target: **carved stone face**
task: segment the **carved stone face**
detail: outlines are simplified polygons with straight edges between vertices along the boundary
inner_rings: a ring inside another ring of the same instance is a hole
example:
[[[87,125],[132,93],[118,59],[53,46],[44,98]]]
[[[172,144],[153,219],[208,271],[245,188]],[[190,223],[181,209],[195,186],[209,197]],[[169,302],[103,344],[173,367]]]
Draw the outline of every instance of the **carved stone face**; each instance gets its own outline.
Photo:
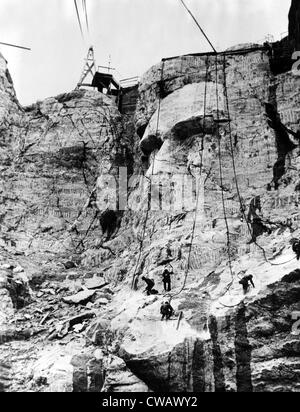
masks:
[[[186,155],[187,149],[192,148],[193,142],[195,136],[214,135],[217,130],[215,120],[217,117],[217,110],[219,107],[219,116],[224,118],[224,98],[222,93],[219,93],[219,101],[217,106],[216,95],[216,87],[214,83],[210,82],[206,83],[197,83],[189,84],[171,94],[161,101],[160,106],[153,115],[146,129],[140,144],[141,150],[150,153],[159,149],[159,154],[154,174],[167,171],[168,167],[165,162],[166,159],[171,167],[172,166],[170,157],[173,157],[178,166],[178,156],[183,151]],[[180,167],[188,167],[180,162]],[[165,158],[169,156],[169,160]]]
[[[173,189],[177,197],[172,207],[174,214],[187,210],[193,211],[198,200],[199,220],[204,219],[204,183],[214,169],[214,175],[218,169],[217,155],[218,147],[218,134],[221,130],[216,120],[224,119],[224,96],[220,86],[217,102],[216,84],[212,82],[201,82],[187,85],[166,97],[161,101],[160,106],[151,118],[140,143],[140,147],[144,153],[149,153],[150,159],[150,166],[146,175],[155,184],[159,183],[163,188],[162,196],[172,203],[172,188],[169,182],[173,183]],[[182,188],[181,199],[179,193]]]

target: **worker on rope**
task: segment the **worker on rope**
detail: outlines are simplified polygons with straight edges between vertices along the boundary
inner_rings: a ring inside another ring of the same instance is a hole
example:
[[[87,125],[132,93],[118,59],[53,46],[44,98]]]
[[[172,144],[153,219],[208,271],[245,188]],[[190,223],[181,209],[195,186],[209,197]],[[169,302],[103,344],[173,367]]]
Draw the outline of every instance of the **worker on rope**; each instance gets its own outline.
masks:
[[[174,309],[172,307],[169,302],[163,302],[160,309],[160,312],[162,316],[161,320],[163,321],[164,319],[169,320],[174,313]]]
[[[300,259],[300,240],[298,239],[293,239],[291,240],[292,248],[292,249],[295,253],[297,257],[298,262]]]
[[[260,196],[256,196],[251,200],[247,219],[250,223],[252,227],[252,238],[250,242],[250,243],[255,242],[256,242],[257,238],[266,232],[270,235],[272,233],[271,229],[266,226],[263,224],[263,220],[261,215],[262,211],[261,201]]]
[[[155,283],[153,279],[145,278],[147,277],[143,276],[142,279],[147,284],[147,288],[146,286],[145,292],[146,292],[148,296],[154,294],[156,294],[154,290],[153,289],[155,285]]]
[[[243,288],[243,289],[245,296],[248,292],[250,288],[250,286],[251,284],[254,289],[255,287],[253,280],[253,276],[251,275],[250,275],[243,277],[239,282],[239,284],[241,284]]]
[[[171,275],[173,275],[174,274],[173,269],[174,268],[170,265],[168,265],[166,269],[164,271],[162,275],[162,279],[164,287],[165,292],[167,292],[171,291]]]

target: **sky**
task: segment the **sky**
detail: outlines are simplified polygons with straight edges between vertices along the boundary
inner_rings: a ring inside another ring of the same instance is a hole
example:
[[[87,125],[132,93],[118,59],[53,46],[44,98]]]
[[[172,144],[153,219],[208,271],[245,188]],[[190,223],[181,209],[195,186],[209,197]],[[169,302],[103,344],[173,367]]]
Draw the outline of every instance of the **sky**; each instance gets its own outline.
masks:
[[[94,45],[97,65],[108,65],[110,55],[112,66],[117,69],[116,75],[117,79],[141,75],[164,57],[209,51],[210,47],[179,0],[86,0],[89,18],[90,34],[85,31],[84,41],[81,36],[75,10],[74,0],[0,0],[0,41],[30,47],[32,51],[24,51],[0,45],[0,51],[7,60],[19,101],[24,105],[52,96],[73,90],[78,82],[89,46]],[[237,44],[252,42],[263,42],[266,36],[271,33],[277,41],[288,29],[288,13],[291,0],[185,0],[217,50],[220,51]],[[83,21],[82,5],[81,0],[77,1]]]

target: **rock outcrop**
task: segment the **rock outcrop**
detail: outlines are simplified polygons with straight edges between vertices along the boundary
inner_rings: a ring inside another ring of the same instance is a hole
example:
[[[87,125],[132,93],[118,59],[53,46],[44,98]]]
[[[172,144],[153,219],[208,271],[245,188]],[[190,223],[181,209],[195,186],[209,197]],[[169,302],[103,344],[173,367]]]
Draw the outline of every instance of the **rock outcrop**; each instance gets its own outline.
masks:
[[[299,0],[292,0],[292,3],[289,15],[289,39],[291,42],[293,46],[294,50],[299,51],[300,49],[300,4]]]

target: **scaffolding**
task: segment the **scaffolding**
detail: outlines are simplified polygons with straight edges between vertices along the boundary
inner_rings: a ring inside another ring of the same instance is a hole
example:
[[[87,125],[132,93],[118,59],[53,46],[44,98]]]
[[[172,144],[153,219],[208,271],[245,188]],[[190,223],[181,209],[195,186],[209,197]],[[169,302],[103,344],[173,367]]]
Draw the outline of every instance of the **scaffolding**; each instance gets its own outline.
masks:
[[[88,51],[87,57],[85,60],[85,64],[79,81],[77,85],[77,89],[81,87],[93,87],[92,84],[94,77],[96,73],[96,63],[94,54],[94,50],[93,46],[91,46]],[[91,79],[90,83],[86,82],[89,75],[91,75]]]

